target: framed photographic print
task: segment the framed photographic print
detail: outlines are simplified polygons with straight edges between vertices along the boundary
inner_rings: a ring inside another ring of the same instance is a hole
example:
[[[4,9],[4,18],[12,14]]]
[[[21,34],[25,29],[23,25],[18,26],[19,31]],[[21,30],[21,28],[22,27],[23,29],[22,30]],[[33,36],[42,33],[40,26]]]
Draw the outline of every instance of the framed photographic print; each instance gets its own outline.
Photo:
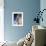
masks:
[[[12,12],[12,26],[23,26],[23,12]]]

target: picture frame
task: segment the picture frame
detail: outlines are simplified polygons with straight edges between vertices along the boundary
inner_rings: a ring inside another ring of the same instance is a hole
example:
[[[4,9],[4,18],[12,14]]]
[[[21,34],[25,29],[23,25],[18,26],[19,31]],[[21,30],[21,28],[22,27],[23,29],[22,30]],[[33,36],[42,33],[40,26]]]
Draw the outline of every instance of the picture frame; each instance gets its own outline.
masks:
[[[23,12],[12,12],[12,26],[23,26]]]

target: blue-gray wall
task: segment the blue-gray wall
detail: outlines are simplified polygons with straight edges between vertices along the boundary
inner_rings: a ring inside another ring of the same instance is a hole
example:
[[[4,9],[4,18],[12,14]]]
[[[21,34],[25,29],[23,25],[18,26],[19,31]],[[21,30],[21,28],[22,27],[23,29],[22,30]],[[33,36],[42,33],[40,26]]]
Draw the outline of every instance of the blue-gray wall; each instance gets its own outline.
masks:
[[[43,23],[41,20],[40,25],[41,25],[46,27],[46,11],[44,11],[42,16],[43,18]],[[46,9],[46,0],[41,0],[40,3],[40,10],[43,11],[41,10]]]
[[[17,41],[21,38],[25,36],[30,30],[31,32],[32,25],[36,25],[35,24],[33,21],[34,17],[36,17],[36,14],[35,14],[38,10],[39,12],[40,6],[40,0],[7,0],[3,1],[5,2],[4,6],[5,5],[4,9],[5,7],[4,12],[4,32],[5,38],[4,36],[5,40],[10,41]],[[23,15],[24,17],[24,25],[25,26],[21,27],[12,26],[12,12],[16,11],[14,12],[19,11],[20,12],[21,11],[25,14]]]

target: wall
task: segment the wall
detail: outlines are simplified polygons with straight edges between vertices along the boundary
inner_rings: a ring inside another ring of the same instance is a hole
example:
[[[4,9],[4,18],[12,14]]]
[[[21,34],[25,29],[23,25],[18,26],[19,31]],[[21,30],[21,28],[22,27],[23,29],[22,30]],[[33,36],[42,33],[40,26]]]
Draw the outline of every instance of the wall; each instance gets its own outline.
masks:
[[[0,0],[0,8],[4,7],[4,0]]]
[[[40,3],[40,7],[41,11],[44,9],[46,9],[46,0],[41,0]],[[40,25],[46,26],[46,19],[45,21],[46,17],[46,11],[44,11],[42,16],[43,18],[43,23],[41,20]]]
[[[38,16],[34,13],[37,12],[40,10],[40,0],[5,0],[4,3],[5,1],[4,6],[5,4],[4,11],[4,34],[5,40],[10,41],[15,41],[15,42],[19,40],[20,38],[24,37],[27,33],[31,31],[32,25],[36,24],[34,23],[36,22],[33,22],[34,17]],[[14,12],[18,11],[22,11],[24,13],[23,17],[24,15],[24,25],[25,26],[21,27],[12,26],[12,12],[16,11]]]

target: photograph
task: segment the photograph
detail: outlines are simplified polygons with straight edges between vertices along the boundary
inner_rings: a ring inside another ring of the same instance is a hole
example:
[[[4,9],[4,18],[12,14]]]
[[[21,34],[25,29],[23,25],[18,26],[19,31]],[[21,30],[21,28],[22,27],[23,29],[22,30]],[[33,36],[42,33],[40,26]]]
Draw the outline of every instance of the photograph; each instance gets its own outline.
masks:
[[[15,26],[23,26],[23,12],[13,12],[12,15],[12,25]]]

